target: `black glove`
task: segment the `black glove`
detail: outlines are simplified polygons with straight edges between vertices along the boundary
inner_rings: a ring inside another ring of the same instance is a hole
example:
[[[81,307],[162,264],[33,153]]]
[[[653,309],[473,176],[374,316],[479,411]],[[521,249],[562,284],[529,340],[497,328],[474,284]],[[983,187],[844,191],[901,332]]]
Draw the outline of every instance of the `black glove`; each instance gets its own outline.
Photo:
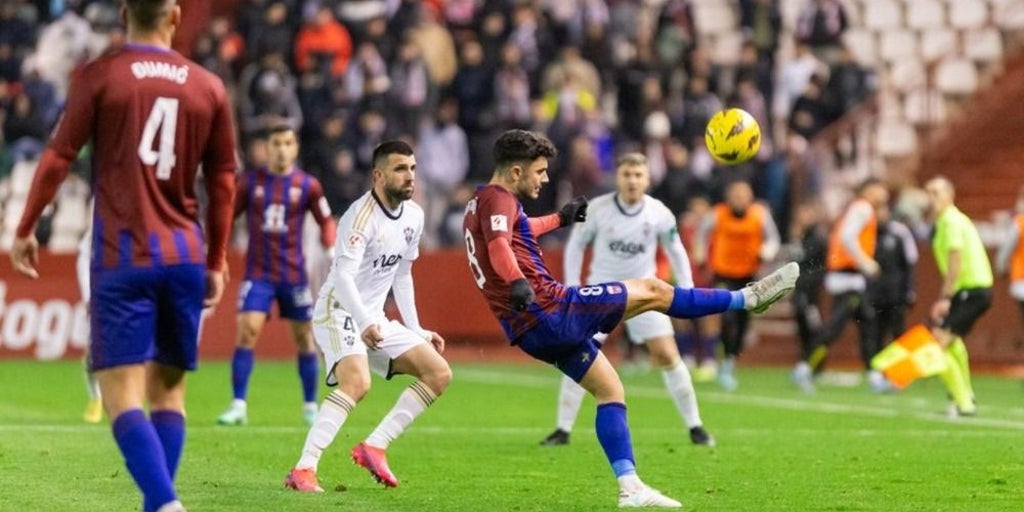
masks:
[[[534,302],[536,295],[525,278],[519,278],[511,283],[509,295],[511,308],[515,311],[522,311],[526,310],[528,306]]]
[[[586,220],[588,201],[585,196],[579,196],[563,206],[558,213],[560,220],[560,226],[564,227],[576,222],[583,222]]]

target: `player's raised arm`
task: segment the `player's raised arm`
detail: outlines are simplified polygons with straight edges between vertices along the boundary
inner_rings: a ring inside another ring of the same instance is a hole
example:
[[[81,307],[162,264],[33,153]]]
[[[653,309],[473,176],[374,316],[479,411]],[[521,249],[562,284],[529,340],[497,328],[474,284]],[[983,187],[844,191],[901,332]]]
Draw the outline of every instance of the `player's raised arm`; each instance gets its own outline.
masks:
[[[45,207],[53,201],[60,185],[67,177],[71,164],[84,144],[88,141],[94,117],[94,105],[91,85],[80,70],[72,75],[65,111],[60,119],[54,136],[42,155],[27,198],[25,208],[16,231],[16,237],[10,255],[13,267],[17,272],[32,278],[38,278],[38,273],[35,268],[38,258],[38,244],[34,235],[36,225]]]

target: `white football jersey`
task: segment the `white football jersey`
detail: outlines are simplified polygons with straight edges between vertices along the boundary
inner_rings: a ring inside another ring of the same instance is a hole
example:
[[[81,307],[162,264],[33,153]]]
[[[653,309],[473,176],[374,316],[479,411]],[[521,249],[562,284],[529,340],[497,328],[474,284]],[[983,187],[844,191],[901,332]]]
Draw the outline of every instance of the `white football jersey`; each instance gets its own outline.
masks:
[[[621,203],[614,192],[596,198],[589,204],[586,222],[575,224],[569,243],[573,248],[591,242],[592,254],[587,284],[638,278],[654,277],[656,273],[656,252],[659,242],[666,246],[678,235],[675,215],[660,201],[646,194],[639,204],[627,207]]]
[[[375,320],[382,322],[386,321],[384,310],[385,301],[392,286],[401,260],[414,261],[419,255],[418,248],[424,225],[424,214],[422,208],[411,200],[404,201],[396,212],[389,211],[370,191],[357,199],[345,212],[338,223],[335,250],[335,259],[331,266],[330,272],[320,292],[321,296],[330,293],[335,286],[340,260],[349,258],[358,262],[358,269],[354,277],[355,285],[367,313]]]

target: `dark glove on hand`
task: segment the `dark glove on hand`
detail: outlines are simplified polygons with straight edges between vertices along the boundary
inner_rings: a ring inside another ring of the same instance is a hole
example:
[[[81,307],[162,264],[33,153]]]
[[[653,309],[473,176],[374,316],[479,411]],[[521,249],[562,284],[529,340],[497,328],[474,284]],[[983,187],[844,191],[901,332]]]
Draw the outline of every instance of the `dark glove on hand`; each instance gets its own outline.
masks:
[[[522,311],[526,310],[528,306],[534,302],[536,295],[525,278],[515,279],[511,284],[509,295],[511,308],[515,311]]]
[[[579,196],[563,206],[558,213],[560,220],[560,226],[564,227],[576,222],[583,222],[586,220],[588,201],[585,196]]]

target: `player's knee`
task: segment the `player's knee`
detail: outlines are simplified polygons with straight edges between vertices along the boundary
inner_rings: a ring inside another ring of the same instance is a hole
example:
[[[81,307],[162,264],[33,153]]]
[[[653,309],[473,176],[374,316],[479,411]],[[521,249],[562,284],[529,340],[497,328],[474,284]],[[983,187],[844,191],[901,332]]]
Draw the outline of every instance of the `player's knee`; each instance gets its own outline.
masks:
[[[255,346],[260,334],[260,329],[250,324],[242,323],[240,327],[237,343],[238,346],[244,348],[252,348]]]
[[[343,379],[339,379],[338,389],[357,402],[361,401],[368,393],[371,387],[371,381],[369,376],[351,375]]]
[[[421,376],[420,380],[425,384],[438,396],[444,392],[452,380],[452,371],[448,365],[444,364],[425,373]]]
[[[654,350],[649,351],[649,360],[652,367],[661,369],[673,367],[679,358],[678,355],[665,352],[666,351]]]

